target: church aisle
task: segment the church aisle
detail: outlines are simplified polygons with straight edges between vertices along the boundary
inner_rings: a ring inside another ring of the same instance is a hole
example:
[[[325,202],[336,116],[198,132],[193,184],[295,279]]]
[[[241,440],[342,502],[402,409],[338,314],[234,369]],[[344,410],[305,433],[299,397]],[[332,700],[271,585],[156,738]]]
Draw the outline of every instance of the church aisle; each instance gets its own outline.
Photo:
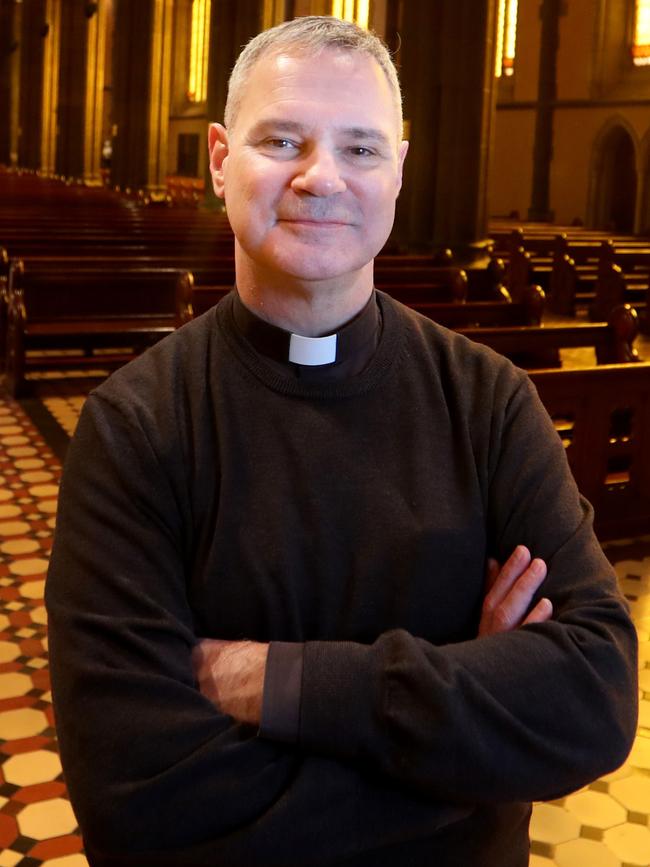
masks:
[[[66,796],[57,752],[47,669],[46,617],[43,602],[44,583],[54,524],[60,468],[61,440],[72,434],[84,396],[72,384],[51,386],[42,401],[25,402],[39,429],[19,403],[0,400],[0,867],[87,867],[75,819]],[[609,543],[606,548],[630,604],[641,641],[640,666],[641,712],[637,738],[629,761],[617,772],[568,797],[552,803],[534,806],[530,867],[650,867],[650,536],[635,540]]]
[[[0,405],[0,867],[35,867],[44,863],[50,867],[86,867],[76,821],[67,798],[57,751],[47,665],[46,615],[43,600],[45,576],[52,539],[61,464],[17,403],[2,401]]]

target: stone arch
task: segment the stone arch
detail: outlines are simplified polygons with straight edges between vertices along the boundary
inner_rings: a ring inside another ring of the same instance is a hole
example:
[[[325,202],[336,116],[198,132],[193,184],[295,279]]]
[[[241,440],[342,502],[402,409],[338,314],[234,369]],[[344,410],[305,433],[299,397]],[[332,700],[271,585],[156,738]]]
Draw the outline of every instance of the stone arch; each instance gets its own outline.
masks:
[[[623,117],[618,116],[610,119],[603,127],[593,143],[590,174],[590,190],[587,219],[590,226],[623,233],[634,232],[636,223],[639,168],[638,161],[639,148],[634,131]]]

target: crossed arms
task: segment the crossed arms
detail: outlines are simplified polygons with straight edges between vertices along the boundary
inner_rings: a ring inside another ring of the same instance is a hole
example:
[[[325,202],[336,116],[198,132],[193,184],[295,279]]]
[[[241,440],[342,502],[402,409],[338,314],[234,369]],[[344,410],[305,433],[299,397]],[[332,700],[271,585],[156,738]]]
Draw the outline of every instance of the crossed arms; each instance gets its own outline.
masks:
[[[263,695],[269,644],[249,641],[227,641],[207,638],[197,642],[192,654],[193,665],[200,691],[213,703],[218,711],[242,723],[258,725],[262,722]],[[485,596],[478,633],[479,637],[498,634],[529,624],[546,622],[552,615],[552,602],[544,597],[532,606],[534,597],[546,577],[546,564],[539,558],[533,559],[525,546],[518,546],[502,567],[493,559],[488,560]]]

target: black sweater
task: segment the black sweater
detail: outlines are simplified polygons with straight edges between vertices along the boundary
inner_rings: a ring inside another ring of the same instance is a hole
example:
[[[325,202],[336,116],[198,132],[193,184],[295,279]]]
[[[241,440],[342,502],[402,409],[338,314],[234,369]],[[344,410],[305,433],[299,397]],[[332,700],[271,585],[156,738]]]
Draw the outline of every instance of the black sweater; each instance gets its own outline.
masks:
[[[527,802],[567,793],[623,762],[634,735],[636,715],[635,633],[610,568],[592,533],[590,507],[578,496],[558,437],[526,375],[495,354],[422,318],[380,295],[384,326],[376,353],[365,371],[341,382],[316,383],[287,377],[259,356],[233,326],[231,297],[111,377],[88,398],[67,458],[47,589],[54,702],[66,779],[93,865],[173,865],[209,867],[306,867],[310,865],[519,867],[527,862]],[[275,743],[218,712],[196,689],[189,655],[197,636],[305,643],[298,744]],[[543,591],[555,608],[552,621],[477,640],[487,555],[504,560],[520,542],[550,565]]]

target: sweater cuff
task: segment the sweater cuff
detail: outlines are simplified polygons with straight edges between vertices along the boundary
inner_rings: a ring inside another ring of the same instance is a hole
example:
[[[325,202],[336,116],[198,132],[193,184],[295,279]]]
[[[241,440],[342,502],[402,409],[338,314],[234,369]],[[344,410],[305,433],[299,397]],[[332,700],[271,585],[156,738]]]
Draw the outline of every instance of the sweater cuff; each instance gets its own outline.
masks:
[[[299,742],[307,750],[322,751],[338,758],[357,759],[367,746],[367,741],[375,730],[380,706],[377,666],[381,667],[382,648],[345,641],[310,641],[305,644]]]
[[[272,740],[287,743],[296,743],[299,737],[304,645],[300,643],[270,642],[267,660],[263,691],[262,710],[259,735]]]

